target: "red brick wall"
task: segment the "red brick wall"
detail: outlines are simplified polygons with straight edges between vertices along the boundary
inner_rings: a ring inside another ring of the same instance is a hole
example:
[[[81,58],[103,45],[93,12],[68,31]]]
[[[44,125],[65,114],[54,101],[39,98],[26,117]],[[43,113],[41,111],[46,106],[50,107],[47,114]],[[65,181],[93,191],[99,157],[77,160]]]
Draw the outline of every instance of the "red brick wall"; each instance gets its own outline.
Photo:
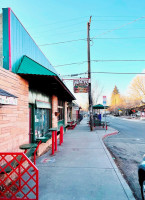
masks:
[[[19,145],[30,142],[29,141],[29,134],[28,136],[29,130],[29,114],[28,93],[28,82],[19,76],[9,71],[2,68],[0,68],[0,88],[5,90],[18,97],[18,103],[15,107],[15,105],[3,105],[0,109],[0,152],[4,152],[13,151],[11,152],[19,151]]]
[[[55,112],[59,111],[58,110],[58,98],[57,97],[53,95],[52,98],[52,125],[53,129],[55,127],[57,127],[58,123],[58,119],[56,115],[55,117]]]

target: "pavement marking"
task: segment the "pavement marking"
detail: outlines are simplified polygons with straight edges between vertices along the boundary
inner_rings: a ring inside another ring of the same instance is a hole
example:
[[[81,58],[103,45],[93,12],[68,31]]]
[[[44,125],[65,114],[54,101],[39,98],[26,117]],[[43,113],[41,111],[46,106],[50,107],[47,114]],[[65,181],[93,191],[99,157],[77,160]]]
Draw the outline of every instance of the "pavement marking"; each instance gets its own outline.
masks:
[[[55,162],[55,158],[45,158],[41,160],[41,163],[48,163],[49,162],[54,163]]]

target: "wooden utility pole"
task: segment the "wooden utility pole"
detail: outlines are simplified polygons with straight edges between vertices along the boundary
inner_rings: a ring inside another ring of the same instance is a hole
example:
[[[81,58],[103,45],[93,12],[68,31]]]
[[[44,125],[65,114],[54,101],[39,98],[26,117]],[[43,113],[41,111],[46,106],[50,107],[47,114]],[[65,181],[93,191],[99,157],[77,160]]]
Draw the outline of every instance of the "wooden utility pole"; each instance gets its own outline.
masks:
[[[92,106],[92,102],[91,87],[91,68],[90,63],[91,65],[90,60],[90,27],[91,21],[91,17],[90,15],[90,19],[88,23],[87,24],[87,45],[88,59],[88,72],[89,86],[88,96],[89,100],[89,107],[90,121],[90,129],[92,132],[93,128],[93,119]]]

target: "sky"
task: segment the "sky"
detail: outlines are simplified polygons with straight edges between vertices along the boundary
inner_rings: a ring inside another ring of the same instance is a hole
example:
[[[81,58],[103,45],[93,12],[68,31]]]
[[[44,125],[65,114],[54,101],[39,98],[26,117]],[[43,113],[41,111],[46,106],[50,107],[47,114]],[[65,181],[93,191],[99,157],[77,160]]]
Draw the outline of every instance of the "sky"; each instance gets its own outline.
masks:
[[[90,28],[90,38],[96,37],[91,40],[91,60],[102,60],[99,62],[91,61],[91,72],[114,72],[137,73],[141,73],[145,68],[145,62],[101,62],[104,60],[145,60],[145,17],[133,23],[129,23],[141,17],[145,16],[145,0],[102,0],[104,1],[96,0],[50,0],[0,0],[0,9],[4,7],[11,7],[13,11],[49,60],[52,65],[63,78],[73,78],[66,75],[76,74],[78,73],[87,72],[87,40],[86,42],[87,34],[87,23],[91,15],[92,17]],[[102,103],[104,94],[109,99],[115,85],[116,85],[122,95],[126,95],[128,86],[131,81],[135,76],[135,74],[128,75],[106,74],[91,73],[91,78],[93,91],[95,91],[95,85],[98,84],[98,88],[104,88],[98,103]],[[78,104],[85,104],[88,100],[88,94],[75,94]],[[73,82],[67,79],[65,83],[73,93]],[[60,66],[57,65],[69,64],[72,63],[77,63],[79,64]],[[78,77],[84,78],[87,75],[79,75]],[[58,42],[70,41],[72,42],[59,43]],[[119,29],[109,32],[106,31],[115,29]],[[102,33],[107,32],[106,35]],[[86,39],[84,40],[78,40],[79,39]],[[77,40],[79,41],[72,41],[73,40]]]

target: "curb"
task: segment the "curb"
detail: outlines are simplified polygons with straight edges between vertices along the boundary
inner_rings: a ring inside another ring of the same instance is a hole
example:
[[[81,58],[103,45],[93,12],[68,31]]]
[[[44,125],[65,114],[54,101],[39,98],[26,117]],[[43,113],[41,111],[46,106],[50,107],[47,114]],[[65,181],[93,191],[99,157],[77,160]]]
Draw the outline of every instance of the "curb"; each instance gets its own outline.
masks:
[[[135,196],[134,198],[133,193],[126,181],[122,175],[114,160],[113,160],[111,155],[106,146],[105,145],[103,140],[108,137],[113,135],[117,135],[119,132],[120,131],[115,131],[112,133],[107,134],[100,138],[102,141],[102,143],[105,149],[107,155],[112,165],[119,180],[123,188],[123,189],[125,192],[128,199],[129,200],[135,200]]]
[[[103,140],[107,137],[114,135],[116,135],[120,132],[119,131],[115,131],[115,132],[107,134],[102,137]]]

